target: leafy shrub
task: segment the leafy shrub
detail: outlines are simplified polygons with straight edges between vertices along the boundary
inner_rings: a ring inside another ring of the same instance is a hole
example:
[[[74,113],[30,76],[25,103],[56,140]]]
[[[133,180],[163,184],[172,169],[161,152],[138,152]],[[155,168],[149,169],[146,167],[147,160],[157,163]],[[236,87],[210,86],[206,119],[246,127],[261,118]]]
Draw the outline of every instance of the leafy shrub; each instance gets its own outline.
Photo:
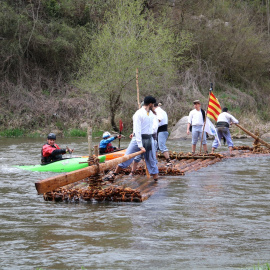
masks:
[[[25,130],[17,128],[13,129],[7,129],[0,132],[0,136],[5,137],[20,137],[24,136],[25,132]]]
[[[78,129],[73,129],[69,130],[69,131],[65,133],[65,136],[70,137],[86,137],[87,135],[87,131]]]

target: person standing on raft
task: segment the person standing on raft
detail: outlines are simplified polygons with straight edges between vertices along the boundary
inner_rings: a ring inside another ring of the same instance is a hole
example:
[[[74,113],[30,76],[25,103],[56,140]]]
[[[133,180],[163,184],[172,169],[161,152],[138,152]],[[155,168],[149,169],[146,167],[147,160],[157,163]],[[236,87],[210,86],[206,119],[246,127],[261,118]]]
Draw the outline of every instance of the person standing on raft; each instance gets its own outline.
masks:
[[[231,135],[229,129],[230,124],[238,124],[239,122],[235,117],[228,113],[228,108],[225,107],[219,115],[217,119],[216,129],[217,131],[219,141],[221,141],[222,136],[227,142],[230,153],[231,157],[232,156],[232,152],[233,144],[231,137]],[[216,138],[213,143],[212,146],[212,152],[213,154],[216,148],[217,150],[217,148],[219,144],[217,138]]]
[[[43,145],[41,152],[41,164],[44,165],[57,161],[61,160],[63,159],[62,155],[68,153],[70,154],[74,151],[66,147],[66,149],[60,149],[60,148],[56,143],[55,145],[56,136],[54,133],[50,133],[47,137],[47,143]]]
[[[116,150],[118,150],[118,148],[114,147],[112,147],[114,146],[110,143],[117,138],[121,138],[121,135],[118,135],[111,137],[111,134],[108,132],[104,132],[103,134],[103,138],[100,142],[99,147],[99,152],[101,155],[112,152]]]
[[[201,105],[199,100],[195,100],[193,103],[195,108],[189,113],[187,129],[187,132],[188,136],[191,130],[192,134],[192,154],[195,154],[196,146],[198,140],[202,138],[202,142],[203,148],[205,153],[208,153],[207,148],[206,136],[206,132],[204,131],[203,135],[203,139],[202,136],[203,128],[205,117],[205,111],[201,109]]]
[[[143,150],[144,154],[143,153],[145,160],[150,176],[151,174],[153,178],[156,182],[158,179],[158,173],[159,173],[157,165],[156,155],[156,151],[152,134],[153,132],[154,114],[152,111],[153,107],[156,102],[155,98],[151,96],[146,96],[144,99],[144,105],[138,110],[136,112],[133,116],[133,134],[132,139],[126,151],[125,155],[127,155]],[[133,158],[125,162],[119,164],[116,168],[113,174],[106,177],[106,180],[114,180],[115,176],[123,169],[128,167],[132,162],[134,158]]]
[[[168,117],[166,111],[165,111],[161,108],[159,104],[163,104],[161,103],[157,104],[156,102],[154,105],[154,109],[157,115],[158,123],[157,138],[158,150],[160,150],[162,154],[163,153],[165,158],[166,158],[167,163],[166,166],[171,166],[172,164],[169,154],[168,149],[166,146],[166,142],[169,134],[167,130],[168,126]]]

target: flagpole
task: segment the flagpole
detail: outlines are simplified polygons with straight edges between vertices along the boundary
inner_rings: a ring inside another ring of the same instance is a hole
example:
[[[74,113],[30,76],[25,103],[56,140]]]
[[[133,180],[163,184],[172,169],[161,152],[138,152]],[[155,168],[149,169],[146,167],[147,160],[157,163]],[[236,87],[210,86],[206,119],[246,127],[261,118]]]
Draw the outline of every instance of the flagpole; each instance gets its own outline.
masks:
[[[201,155],[202,144],[203,138],[205,127],[207,117],[207,113],[209,105],[211,93],[213,90],[213,83],[210,83],[209,95],[207,109],[205,115],[205,117],[204,122],[202,135],[201,139],[200,152],[199,152]]]

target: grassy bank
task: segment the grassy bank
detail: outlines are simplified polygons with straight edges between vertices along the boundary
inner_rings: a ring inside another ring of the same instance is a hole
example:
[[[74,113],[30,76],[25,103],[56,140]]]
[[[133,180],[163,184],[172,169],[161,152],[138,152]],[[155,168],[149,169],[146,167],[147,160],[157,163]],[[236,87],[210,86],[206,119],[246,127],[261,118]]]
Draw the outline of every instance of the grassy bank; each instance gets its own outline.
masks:
[[[10,128],[12,129],[7,129],[0,131],[0,137],[13,138],[26,137],[33,138],[37,138],[42,137],[42,138],[46,137],[48,133],[39,131],[29,131],[25,129],[21,129],[17,128],[14,129]],[[84,129],[73,129],[69,130],[58,130],[60,131],[55,133],[59,135],[62,137],[87,137],[87,131]],[[102,137],[103,131],[99,130],[94,130],[92,133],[93,138],[98,137]]]

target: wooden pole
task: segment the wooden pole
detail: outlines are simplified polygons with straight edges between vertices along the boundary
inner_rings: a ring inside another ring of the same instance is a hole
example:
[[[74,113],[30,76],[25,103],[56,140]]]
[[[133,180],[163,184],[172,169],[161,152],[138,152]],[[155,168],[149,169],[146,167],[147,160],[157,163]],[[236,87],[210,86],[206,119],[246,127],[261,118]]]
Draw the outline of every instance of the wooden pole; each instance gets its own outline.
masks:
[[[213,85],[212,83],[210,84],[209,95],[207,109],[206,109],[204,122],[202,134],[200,148],[200,152],[199,152],[201,155],[202,143],[203,137],[206,123],[207,113],[210,100],[211,93],[213,90]]]
[[[92,157],[92,130],[91,126],[88,126],[87,135],[88,133],[88,149],[89,157]]]
[[[137,93],[137,97],[138,107],[140,110],[141,106],[139,95],[139,91],[138,76],[138,68],[136,68],[136,81]]]
[[[257,136],[244,128],[238,124],[234,124],[241,129],[246,133],[252,137],[257,140],[262,144],[268,148],[270,149],[270,144],[269,144],[261,139]]]
[[[89,166],[85,168],[71,172],[59,175],[42,180],[39,181],[35,183],[35,186],[37,190],[38,194],[41,194],[52,191],[63,186],[76,182],[92,175],[94,175],[98,173],[98,169],[100,171],[104,171],[116,166],[117,165],[143,153],[142,149],[141,151],[118,158],[99,164],[99,166],[95,165]]]
[[[100,146],[96,145],[94,147],[94,154],[97,158],[99,154],[99,147]]]

